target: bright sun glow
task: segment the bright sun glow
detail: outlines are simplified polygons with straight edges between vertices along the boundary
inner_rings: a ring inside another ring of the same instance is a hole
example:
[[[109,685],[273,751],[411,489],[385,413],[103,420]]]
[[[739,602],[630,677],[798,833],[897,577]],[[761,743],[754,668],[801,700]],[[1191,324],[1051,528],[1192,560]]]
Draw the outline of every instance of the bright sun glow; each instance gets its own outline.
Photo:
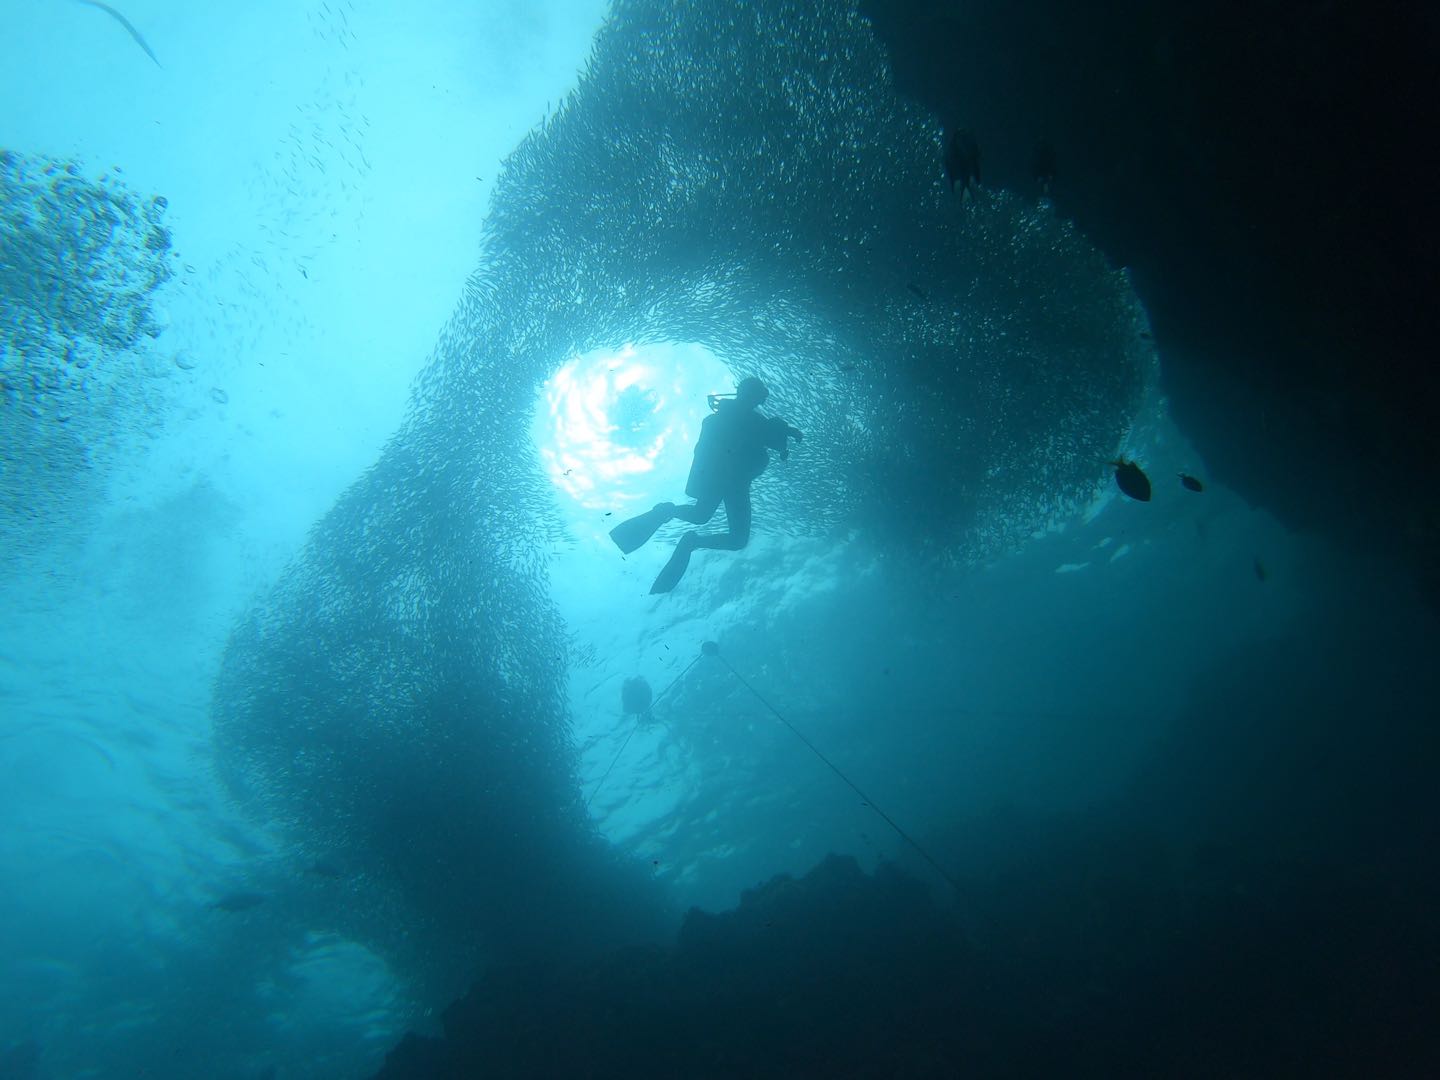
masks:
[[[569,360],[544,385],[532,432],[544,465],[553,482],[573,500],[576,509],[627,512],[663,500],[682,501],[694,444],[707,412],[706,394],[733,391],[735,376],[711,351],[697,344],[662,343],[595,351]]]

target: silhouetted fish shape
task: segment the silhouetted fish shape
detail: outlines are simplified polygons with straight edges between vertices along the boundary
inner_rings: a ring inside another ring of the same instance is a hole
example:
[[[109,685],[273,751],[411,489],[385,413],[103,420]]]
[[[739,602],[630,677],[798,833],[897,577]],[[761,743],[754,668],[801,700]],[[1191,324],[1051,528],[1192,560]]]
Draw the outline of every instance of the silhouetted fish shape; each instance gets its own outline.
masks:
[[[76,2],[97,8],[103,11],[119,22],[144,52],[150,57],[157,67],[163,67],[155,54],[135,27],[125,16],[112,7],[98,0],[76,0]]]
[[[1131,498],[1140,501],[1149,501],[1151,497],[1151,485],[1147,476],[1134,461],[1129,461],[1121,458],[1110,463],[1115,467],[1115,479],[1122,492]]]

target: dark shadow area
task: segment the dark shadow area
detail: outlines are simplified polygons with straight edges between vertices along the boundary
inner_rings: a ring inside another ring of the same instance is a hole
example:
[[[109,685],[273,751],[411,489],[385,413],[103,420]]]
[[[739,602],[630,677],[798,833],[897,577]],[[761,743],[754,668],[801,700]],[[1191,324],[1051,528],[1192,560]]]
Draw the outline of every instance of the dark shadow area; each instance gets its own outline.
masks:
[[[444,1038],[408,1037],[390,1056],[379,1077],[634,1077],[1221,1075],[1431,1076],[1440,1059],[1429,1022],[1440,1000],[1435,991],[1434,946],[1417,899],[1377,888],[1367,874],[1308,859],[1278,866],[1229,848],[1204,848],[1182,878],[1164,839],[1113,820],[1070,831],[1010,822],[1017,850],[966,898],[985,927],[968,945],[956,915],[933,904],[924,885],[885,867],[867,877],[851,859],[835,856],[798,881],[783,876],[747,895],[738,910],[717,916],[692,911],[675,947],[621,952],[592,965],[519,967],[497,970],[444,1013]]]
[[[408,1038],[390,1057],[381,1077],[1068,1076],[1429,1076],[1440,1070],[1440,1047],[1431,1018],[1440,1013],[1440,938],[1433,919],[1440,883],[1433,856],[1440,834],[1431,789],[1440,755],[1430,713],[1437,682],[1424,666],[1430,620],[1367,617],[1368,605],[1389,600],[1358,584],[1314,633],[1220,657],[1187,689],[1188,706],[1117,799],[1089,811],[1051,815],[1000,810],[981,821],[957,822],[939,844],[960,878],[961,894],[939,893],[885,865],[869,876],[847,857],[832,856],[799,881],[784,876],[746,894],[738,909],[718,916],[692,910],[674,946],[614,953],[601,961],[497,968],[445,1014],[443,1039]]]
[[[861,4],[888,48],[899,92],[977,135],[985,186],[1039,194],[1035,150],[1044,142],[1054,151],[1053,203],[1117,263],[1130,268],[1156,333],[1173,413],[1204,454],[1214,476],[1287,521],[1406,559],[1432,603],[1440,599],[1440,517],[1431,494],[1440,475],[1440,449],[1433,420],[1440,398],[1430,359],[1437,336],[1436,129],[1440,98],[1440,19],[1426,6],[1396,2],[1172,4],[1129,0],[1096,3],[901,0]]]

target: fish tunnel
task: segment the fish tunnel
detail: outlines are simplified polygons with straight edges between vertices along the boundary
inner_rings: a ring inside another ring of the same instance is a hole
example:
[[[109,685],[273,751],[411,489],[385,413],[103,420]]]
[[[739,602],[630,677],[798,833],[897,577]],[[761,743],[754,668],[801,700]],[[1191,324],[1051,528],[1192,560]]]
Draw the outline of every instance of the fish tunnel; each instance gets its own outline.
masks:
[[[565,940],[555,929],[627,910],[620,881],[638,867],[684,902],[724,903],[756,879],[853,842],[879,857],[896,851],[842,799],[837,828],[806,801],[818,779],[791,784],[762,758],[776,735],[753,696],[702,663],[665,693],[706,640],[827,745],[878,752],[850,723],[875,710],[912,717],[952,694],[918,667],[944,574],[988,560],[1075,515],[1095,497],[1107,461],[1130,434],[1153,379],[1154,354],[1128,280],[1046,206],[996,191],[978,206],[958,206],[940,176],[941,128],[890,90],[882,48],[849,3],[667,6],[622,1],[600,33],[576,90],[505,162],[486,221],[482,259],[415,388],[408,416],[373,466],[343,494],[273,591],[233,632],[217,684],[214,712],[221,767],[235,793],[311,847],[369,865],[452,936],[521,948]],[[670,536],[621,562],[603,535],[647,499],[679,498],[705,396],[757,375],[772,389],[768,408],[806,433],[804,447],[756,483],[754,541],[739,555],[704,552],[676,595],[656,601],[645,590]],[[619,686],[639,674],[666,696],[597,795],[599,778],[625,738]]]

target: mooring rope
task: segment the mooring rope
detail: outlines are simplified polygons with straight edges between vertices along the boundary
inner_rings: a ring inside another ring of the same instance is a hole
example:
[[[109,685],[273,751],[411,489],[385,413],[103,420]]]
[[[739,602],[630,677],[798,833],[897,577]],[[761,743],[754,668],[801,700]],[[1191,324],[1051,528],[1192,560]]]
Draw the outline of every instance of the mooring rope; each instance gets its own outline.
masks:
[[[603,786],[608,777],[647,715],[652,715],[654,708],[706,653],[702,652],[695,657],[661,692],[651,703],[650,707],[644,712],[636,714],[636,722],[627,736],[607,769],[598,782],[585,804],[586,811]]]
[[[701,654],[715,656],[750,693],[767,708],[822,762],[859,796],[864,804],[874,811],[890,828],[916,851],[959,895],[964,895],[961,887],[952,875],[946,871],[928,851],[911,836],[871,798],[852,781],[803,734],[763,695],[750,684],[720,653],[716,642],[706,642]]]
[[[702,657],[709,656],[719,660],[731,674],[824,764],[860,797],[863,804],[874,811],[899,837],[913,848],[959,895],[964,895],[961,887],[954,877],[942,867],[934,857],[809,740],[763,695],[750,684],[720,653],[718,643],[711,641],[703,643],[699,654],[672,680],[655,700],[657,704]],[[639,714],[635,724],[586,803],[587,809],[605,782],[639,727],[644,714]]]

